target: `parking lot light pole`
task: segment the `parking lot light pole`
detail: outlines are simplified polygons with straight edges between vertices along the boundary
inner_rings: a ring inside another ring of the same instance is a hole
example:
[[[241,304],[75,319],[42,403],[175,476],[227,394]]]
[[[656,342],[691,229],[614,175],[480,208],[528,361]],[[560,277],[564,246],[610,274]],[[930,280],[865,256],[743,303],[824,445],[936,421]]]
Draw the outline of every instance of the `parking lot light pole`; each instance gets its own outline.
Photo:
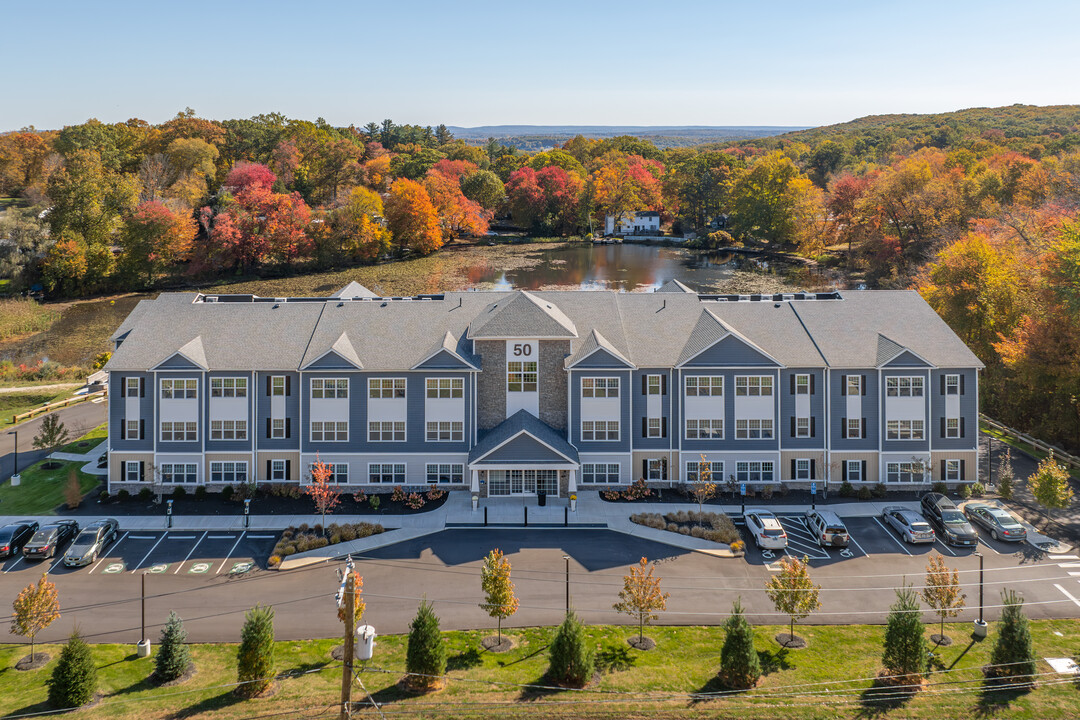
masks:
[[[14,436],[14,463],[13,468],[12,475],[18,475],[18,429],[7,432],[8,434]]]
[[[569,565],[570,559],[570,555],[562,555],[565,562],[565,585],[566,607],[566,612],[569,613],[570,609],[570,570]]]
[[[974,633],[976,637],[981,638],[986,637],[987,631],[987,624],[984,619],[984,555],[980,552],[973,553],[979,560],[979,618],[975,622],[975,629]]]

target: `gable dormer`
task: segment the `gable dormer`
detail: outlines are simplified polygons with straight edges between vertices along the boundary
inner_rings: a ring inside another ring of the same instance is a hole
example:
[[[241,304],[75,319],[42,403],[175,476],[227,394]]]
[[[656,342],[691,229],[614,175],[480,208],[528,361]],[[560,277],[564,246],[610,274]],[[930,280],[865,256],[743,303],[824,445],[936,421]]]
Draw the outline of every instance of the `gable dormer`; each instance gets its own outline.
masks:
[[[300,370],[326,370],[363,369],[363,364],[346,332],[342,332],[332,345],[323,352],[301,366]]]
[[[196,336],[152,369],[157,370],[208,370],[208,366],[201,336]]]
[[[567,359],[566,364],[567,369],[576,367],[587,368],[610,368],[633,369],[637,367],[630,361],[609,341],[598,331],[594,329],[586,338],[577,351]]]
[[[517,291],[484,309],[470,324],[467,337],[471,339],[498,339],[519,338],[542,339],[571,339],[579,337],[576,326],[555,304],[525,291]]]
[[[708,309],[703,309],[696,325],[682,351],[676,367],[710,367],[743,366],[782,367],[782,364],[751,341],[723,322]]]

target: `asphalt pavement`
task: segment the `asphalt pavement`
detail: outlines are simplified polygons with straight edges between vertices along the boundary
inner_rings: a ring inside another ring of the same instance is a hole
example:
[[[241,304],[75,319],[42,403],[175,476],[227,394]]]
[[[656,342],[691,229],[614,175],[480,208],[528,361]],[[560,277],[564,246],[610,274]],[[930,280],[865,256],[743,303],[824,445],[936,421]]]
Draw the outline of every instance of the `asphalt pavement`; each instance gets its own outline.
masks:
[[[6,425],[9,418],[4,418],[0,424],[0,482],[5,482],[14,472],[15,438],[17,434],[18,440],[18,470],[25,469],[45,457],[49,452],[33,449],[33,440],[46,414],[45,414],[15,426]],[[76,439],[90,430],[106,421],[107,401],[88,401],[53,411],[64,424],[68,432],[70,441]],[[0,506],[0,515],[4,514]]]

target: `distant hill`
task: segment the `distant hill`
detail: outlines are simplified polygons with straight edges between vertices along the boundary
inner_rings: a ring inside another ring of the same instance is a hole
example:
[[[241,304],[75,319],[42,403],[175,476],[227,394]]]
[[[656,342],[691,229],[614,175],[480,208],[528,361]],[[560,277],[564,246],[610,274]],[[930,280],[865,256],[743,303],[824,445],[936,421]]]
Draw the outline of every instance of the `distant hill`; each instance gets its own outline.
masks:
[[[481,144],[492,138],[506,144],[530,151],[545,150],[562,144],[577,135],[599,139],[628,135],[649,140],[661,148],[688,146],[719,142],[723,143],[764,138],[806,129],[806,126],[648,126],[554,125],[497,125],[493,126],[465,127],[452,126],[448,128],[456,137],[472,144]]]

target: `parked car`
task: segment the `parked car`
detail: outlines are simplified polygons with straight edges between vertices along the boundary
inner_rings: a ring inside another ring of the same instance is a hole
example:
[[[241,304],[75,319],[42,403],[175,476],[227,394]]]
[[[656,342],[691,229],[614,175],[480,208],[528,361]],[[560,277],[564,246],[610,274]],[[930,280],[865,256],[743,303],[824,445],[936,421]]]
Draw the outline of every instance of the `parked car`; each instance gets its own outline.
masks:
[[[847,547],[849,543],[849,534],[843,522],[837,514],[830,510],[812,510],[805,512],[805,520],[810,531],[815,537],[822,548],[829,547],[836,547],[840,548]]]
[[[7,558],[18,554],[39,528],[39,522],[26,520],[6,525],[0,528],[0,558]]]
[[[882,519],[904,538],[905,542],[910,544],[921,543],[933,543],[936,538],[935,532],[928,522],[918,513],[899,506],[890,506],[883,509]]]
[[[105,519],[95,521],[87,525],[78,535],[65,554],[63,562],[65,566],[74,567],[84,566],[96,561],[100,554],[115,540],[118,533],[118,522],[114,519]]]
[[[942,493],[931,492],[925,494],[921,499],[923,514],[938,531],[947,543],[958,546],[976,546],[978,542],[978,535],[953,502]]]
[[[784,550],[787,546],[787,535],[779,521],[772,512],[762,509],[750,509],[745,512],[744,517],[748,530],[751,534],[757,547],[763,549]]]
[[[77,521],[69,519],[64,519],[41,527],[23,549],[24,559],[42,559],[55,557],[58,551],[75,537],[79,531],[79,525]]]
[[[967,503],[964,508],[964,514],[971,522],[982,527],[990,534],[993,539],[1001,541],[1018,542],[1026,540],[1026,530],[1011,514],[1004,510],[995,506],[983,503]]]

